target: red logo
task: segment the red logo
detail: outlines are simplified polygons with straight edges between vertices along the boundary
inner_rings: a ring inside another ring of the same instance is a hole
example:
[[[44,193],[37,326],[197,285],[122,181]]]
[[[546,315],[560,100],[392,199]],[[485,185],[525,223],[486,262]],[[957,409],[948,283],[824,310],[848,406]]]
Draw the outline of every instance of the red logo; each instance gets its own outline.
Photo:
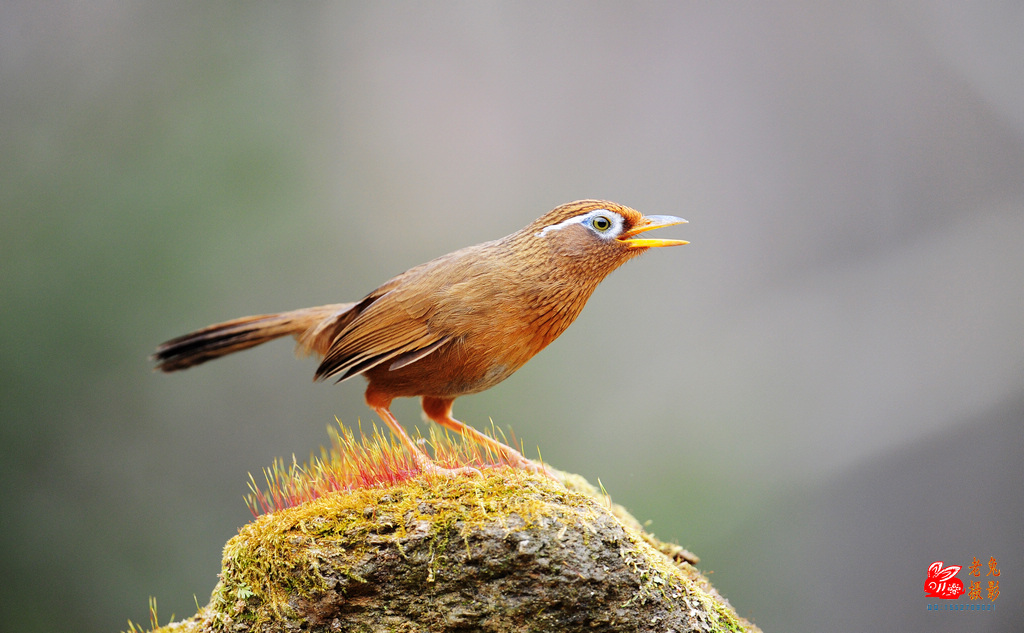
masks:
[[[942,561],[936,561],[928,567],[924,588],[927,597],[931,597],[943,599],[958,599],[964,592],[963,582],[955,577],[962,567],[954,564],[944,568]]]

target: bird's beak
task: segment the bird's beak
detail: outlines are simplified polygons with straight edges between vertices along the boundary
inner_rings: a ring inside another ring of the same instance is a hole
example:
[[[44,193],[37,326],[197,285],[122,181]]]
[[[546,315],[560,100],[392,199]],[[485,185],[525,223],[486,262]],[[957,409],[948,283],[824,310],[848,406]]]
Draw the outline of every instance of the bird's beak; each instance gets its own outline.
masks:
[[[632,237],[644,232],[663,227],[687,223],[685,219],[673,216],[661,215],[644,216],[638,224],[617,239],[631,248],[642,248],[676,246],[688,244],[688,241],[667,239],[645,238],[636,239]]]

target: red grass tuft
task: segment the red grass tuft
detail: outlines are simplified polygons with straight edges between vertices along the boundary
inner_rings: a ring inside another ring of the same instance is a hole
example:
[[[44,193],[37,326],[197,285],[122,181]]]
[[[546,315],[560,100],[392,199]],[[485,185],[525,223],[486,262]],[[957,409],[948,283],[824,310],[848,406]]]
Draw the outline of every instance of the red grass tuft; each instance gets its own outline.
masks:
[[[311,456],[307,464],[299,465],[293,457],[290,467],[280,458],[263,471],[267,488],[261,489],[251,474],[249,484],[250,492],[246,497],[247,505],[254,516],[269,513],[296,506],[333,492],[380,486],[391,486],[419,475],[419,471],[410,455],[390,436],[386,437],[375,424],[370,435],[363,434],[361,426],[358,440],[352,431],[341,426],[336,427],[328,427],[331,443],[330,448],[322,447],[320,456]],[[448,468],[469,466],[479,469],[509,466],[504,456],[476,443],[443,431],[439,433],[432,428],[429,441],[421,438],[419,442],[427,444],[433,449],[434,459],[438,465]]]

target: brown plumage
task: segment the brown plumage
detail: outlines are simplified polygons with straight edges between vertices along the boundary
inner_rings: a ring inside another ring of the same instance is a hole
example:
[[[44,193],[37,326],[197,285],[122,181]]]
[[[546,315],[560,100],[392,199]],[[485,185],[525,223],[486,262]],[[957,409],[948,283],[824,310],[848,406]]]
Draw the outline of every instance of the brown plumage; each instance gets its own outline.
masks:
[[[685,241],[636,238],[637,233],[686,221],[670,216],[644,216],[635,210],[606,201],[584,200],[559,206],[523,229],[504,238],[461,249],[415,267],[391,279],[358,302],[320,306],[276,314],[251,316],[213,325],[163,343],[154,354],[158,369],[168,372],[180,370],[287,335],[296,337],[299,351],[322,358],[314,378],[343,380],[361,374],[369,380],[365,399],[397,435],[424,470],[449,474],[473,469],[446,470],[435,465],[409,437],[388,409],[393,398],[420,396],[425,414],[433,421],[502,451],[511,462],[530,469],[540,468],[516,451],[451,418],[451,404],[457,396],[483,391],[508,377],[571,325],[598,284],[617,267],[652,247],[680,245]]]

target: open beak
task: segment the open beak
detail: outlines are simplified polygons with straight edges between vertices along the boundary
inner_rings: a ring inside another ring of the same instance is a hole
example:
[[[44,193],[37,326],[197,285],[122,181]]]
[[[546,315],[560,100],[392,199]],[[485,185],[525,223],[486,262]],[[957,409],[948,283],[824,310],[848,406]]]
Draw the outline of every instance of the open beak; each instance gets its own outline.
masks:
[[[633,238],[633,236],[658,228],[687,223],[685,219],[673,216],[661,215],[652,215],[643,217],[639,224],[623,234],[617,239],[632,248],[642,248],[676,246],[690,243],[682,240],[647,238]]]

